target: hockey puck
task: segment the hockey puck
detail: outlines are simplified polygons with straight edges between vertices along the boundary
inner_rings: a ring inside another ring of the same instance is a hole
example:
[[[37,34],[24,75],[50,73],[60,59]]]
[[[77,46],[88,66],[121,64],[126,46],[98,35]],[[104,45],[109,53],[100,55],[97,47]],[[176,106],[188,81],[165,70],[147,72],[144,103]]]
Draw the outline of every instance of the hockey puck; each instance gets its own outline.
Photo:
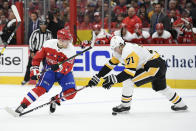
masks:
[[[117,115],[117,113],[116,112],[112,112],[112,115]]]

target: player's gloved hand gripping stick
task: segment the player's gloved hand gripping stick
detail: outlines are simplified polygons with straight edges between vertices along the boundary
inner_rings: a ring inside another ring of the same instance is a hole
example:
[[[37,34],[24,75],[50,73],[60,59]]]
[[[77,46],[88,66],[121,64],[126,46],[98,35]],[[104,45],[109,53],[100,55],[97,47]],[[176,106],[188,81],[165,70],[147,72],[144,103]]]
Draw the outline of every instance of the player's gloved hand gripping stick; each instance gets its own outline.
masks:
[[[0,53],[0,56],[3,55],[4,52],[7,46],[8,44],[9,46],[9,44],[16,32],[21,23],[21,19],[19,15],[18,11],[15,5],[12,5],[11,8],[16,18],[17,22],[16,28],[15,29],[10,36],[4,46]]]

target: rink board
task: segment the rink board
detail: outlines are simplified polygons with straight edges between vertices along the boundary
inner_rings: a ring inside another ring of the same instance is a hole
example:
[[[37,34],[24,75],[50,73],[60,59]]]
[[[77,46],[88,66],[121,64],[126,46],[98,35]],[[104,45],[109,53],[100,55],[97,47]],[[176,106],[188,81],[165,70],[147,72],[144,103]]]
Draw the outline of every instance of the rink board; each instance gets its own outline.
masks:
[[[196,46],[146,46],[147,48],[155,50],[160,53],[162,58],[166,60],[168,66],[167,73],[166,78],[167,76],[167,81],[170,86],[174,88],[196,88]],[[0,84],[20,84],[23,79],[25,73],[26,67],[28,60],[28,46],[19,46],[13,47],[13,46],[7,48],[4,55],[0,59]],[[111,52],[108,46],[99,47],[101,46],[97,46],[80,56],[76,57],[75,64],[73,69],[75,78],[76,78],[76,83],[78,86],[82,86],[86,84],[90,78],[92,76],[98,72],[101,68],[111,57]],[[122,65],[118,65],[111,73],[117,74],[124,69]],[[76,47],[77,49],[76,53],[82,50],[80,47]],[[150,87],[152,85],[148,84],[144,86]],[[115,86],[122,86],[122,84],[118,84]]]

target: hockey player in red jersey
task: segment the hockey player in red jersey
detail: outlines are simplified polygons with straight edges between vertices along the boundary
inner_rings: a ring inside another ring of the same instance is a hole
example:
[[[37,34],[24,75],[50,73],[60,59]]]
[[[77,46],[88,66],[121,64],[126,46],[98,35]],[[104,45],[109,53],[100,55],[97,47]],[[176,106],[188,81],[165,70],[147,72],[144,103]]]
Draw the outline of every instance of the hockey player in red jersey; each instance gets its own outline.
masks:
[[[162,23],[157,23],[156,26],[156,31],[157,32],[153,33],[152,38],[152,43],[155,44],[171,44],[173,43],[172,40],[173,42],[172,37],[170,33],[171,32],[169,32],[165,30],[164,31],[164,27]]]
[[[60,102],[74,98],[74,96],[77,94],[73,94],[65,98],[59,99],[57,99],[71,92],[75,91],[75,83],[73,75],[71,71],[74,63],[74,59],[72,59],[60,65],[57,64],[67,59],[75,54],[75,50],[73,45],[72,44],[72,37],[69,31],[65,29],[62,29],[57,32],[57,39],[53,39],[45,41],[41,50],[37,52],[33,59],[32,64],[30,75],[31,79],[35,80],[39,79],[36,85],[36,87],[29,91],[25,97],[23,99],[20,105],[15,111],[15,112],[19,114],[23,112],[24,109],[34,102],[41,96],[49,91],[52,87],[54,83],[54,82],[58,82],[61,87],[62,87],[62,91],[58,94],[55,96],[50,99],[52,100],[56,100],[54,99],[58,100],[54,102],[51,102],[50,107],[50,112],[52,113],[54,112],[56,108],[56,104],[60,105]],[[43,73],[40,73],[39,68],[40,62],[45,58],[46,60],[46,64],[42,72]]]
[[[196,27],[195,29],[192,25],[192,19],[190,18],[185,18],[184,20],[184,24],[180,30],[180,32],[178,38],[178,43],[182,43],[191,44],[196,43]]]
[[[87,46],[88,45],[93,41],[95,40],[95,44],[98,45],[102,45],[109,44],[111,38],[111,34],[108,33],[105,29],[101,29],[101,25],[100,24],[97,24],[93,25],[92,37],[90,41],[84,40],[81,45],[83,47]]]
[[[140,23],[136,23],[135,26],[135,33],[133,33],[130,39],[131,44],[132,43],[143,44],[150,44],[151,42],[151,38],[150,34],[146,31],[143,31],[142,28],[142,24]]]

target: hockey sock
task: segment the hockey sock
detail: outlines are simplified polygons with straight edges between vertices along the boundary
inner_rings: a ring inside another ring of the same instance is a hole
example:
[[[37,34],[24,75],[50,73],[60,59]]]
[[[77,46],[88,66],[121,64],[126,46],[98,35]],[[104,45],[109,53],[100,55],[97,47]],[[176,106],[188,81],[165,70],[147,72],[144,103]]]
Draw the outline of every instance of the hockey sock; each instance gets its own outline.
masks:
[[[132,96],[126,96],[122,95],[121,99],[122,105],[126,107],[130,106],[131,100],[132,100]]]
[[[166,98],[174,104],[178,106],[178,107],[182,107],[185,106],[185,105],[182,99],[174,90],[169,87],[165,88],[164,90],[158,91],[160,93],[164,95],[165,97],[166,95]]]
[[[28,106],[35,101],[42,95],[46,92],[46,89],[42,87],[39,86],[34,88],[30,91],[29,91],[26,97],[24,97],[23,101],[20,103],[23,104],[24,103]]]
[[[127,107],[131,105],[133,91],[134,87],[134,83],[130,80],[129,79],[123,82],[122,96],[121,99],[122,105]]]
[[[70,95],[68,95],[69,94],[75,91],[76,91],[74,88],[71,88],[63,92],[62,92],[61,93],[55,96],[55,99],[59,99],[59,100],[56,101],[57,103],[60,103],[61,101],[66,101],[67,100],[73,99],[75,97],[76,93]],[[68,95],[67,97],[62,97],[62,96],[65,96]],[[61,99],[59,99],[60,97]],[[61,98],[62,97],[62,98]]]

